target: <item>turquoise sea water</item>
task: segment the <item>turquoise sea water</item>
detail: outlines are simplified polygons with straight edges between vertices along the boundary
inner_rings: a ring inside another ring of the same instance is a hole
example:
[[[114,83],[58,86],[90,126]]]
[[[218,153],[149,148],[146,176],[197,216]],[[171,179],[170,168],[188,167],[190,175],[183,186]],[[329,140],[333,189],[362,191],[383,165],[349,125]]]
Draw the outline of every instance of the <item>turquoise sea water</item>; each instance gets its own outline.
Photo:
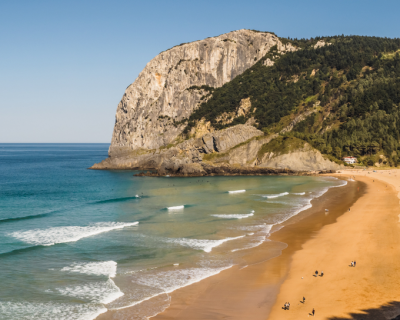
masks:
[[[330,187],[339,186],[344,183],[333,178],[311,177],[245,177],[163,178],[134,177],[132,171],[95,171],[85,169],[107,157],[108,144],[0,144],[0,319],[14,320],[21,319],[92,319],[109,309],[121,309],[134,304],[137,308],[137,319],[144,319],[161,311],[169,304],[168,293],[217,273],[236,264],[240,264],[245,253],[267,240],[271,227],[309,207],[312,199],[321,195]]]

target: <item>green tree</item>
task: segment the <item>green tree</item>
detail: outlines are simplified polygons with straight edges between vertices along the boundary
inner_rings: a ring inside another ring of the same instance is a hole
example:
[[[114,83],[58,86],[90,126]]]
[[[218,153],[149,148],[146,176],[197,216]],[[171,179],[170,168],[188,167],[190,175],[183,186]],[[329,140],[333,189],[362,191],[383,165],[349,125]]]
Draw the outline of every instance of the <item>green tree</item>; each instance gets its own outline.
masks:
[[[341,159],[341,156],[342,152],[341,148],[337,147],[335,147],[335,153],[334,151],[336,158]]]

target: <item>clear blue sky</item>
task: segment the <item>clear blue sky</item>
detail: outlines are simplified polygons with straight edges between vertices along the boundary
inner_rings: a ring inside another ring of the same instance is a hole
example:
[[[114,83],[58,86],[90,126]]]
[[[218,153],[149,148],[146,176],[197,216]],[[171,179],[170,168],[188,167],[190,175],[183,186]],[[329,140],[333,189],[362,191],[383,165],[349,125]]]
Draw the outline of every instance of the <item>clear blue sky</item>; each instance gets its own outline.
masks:
[[[400,37],[400,25],[399,21],[400,1],[339,0],[333,1],[266,0],[228,1],[223,0],[205,1],[101,1],[74,0],[28,1],[0,0],[0,142],[110,142],[114,123],[116,107],[127,86],[133,82],[146,63],[162,51],[182,42],[188,42],[244,28],[275,32],[278,36],[287,37],[307,38],[322,35],[351,34],[388,37]]]

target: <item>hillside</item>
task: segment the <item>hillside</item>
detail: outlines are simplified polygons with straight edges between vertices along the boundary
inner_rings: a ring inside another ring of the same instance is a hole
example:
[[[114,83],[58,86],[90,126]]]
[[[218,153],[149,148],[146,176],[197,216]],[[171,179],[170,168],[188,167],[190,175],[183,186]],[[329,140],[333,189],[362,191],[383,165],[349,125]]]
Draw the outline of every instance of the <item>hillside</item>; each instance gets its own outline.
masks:
[[[159,55],[150,62],[127,91],[118,107],[113,137],[108,159],[92,167],[97,169],[128,168],[156,168],[196,164],[205,165],[239,165],[243,167],[283,167],[299,170],[336,169],[342,156],[349,155],[358,156],[361,164],[371,165],[383,159],[387,165],[398,165],[399,129],[398,123],[400,100],[400,39],[352,36],[321,37],[300,40],[279,38],[273,34],[246,30],[239,30],[225,35],[175,47]],[[273,143],[280,148],[285,148],[286,137],[307,143],[307,149],[295,143],[285,155],[275,154],[267,158],[261,155],[267,144]],[[187,56],[189,51],[192,59],[190,63],[180,57],[176,67],[170,58],[180,55]],[[156,77],[160,63],[165,70],[169,70],[165,79]],[[286,155],[295,152],[303,152],[297,166],[294,158]],[[189,63],[193,68],[185,67],[177,72],[182,63]],[[212,47],[205,53],[201,50],[208,46]],[[149,96],[158,94],[158,100]],[[168,78],[168,74],[174,74],[173,79]],[[162,90],[157,81],[164,85]]]
[[[400,66],[399,50],[400,39],[391,39],[353,36],[348,38],[343,36],[302,41],[303,49],[280,56],[273,54],[275,47],[254,66],[222,87],[213,91],[211,98],[200,106],[187,120],[186,133],[190,131],[201,118],[209,122],[216,128],[224,128],[254,118],[256,127],[266,133],[279,132],[294,116],[310,110],[314,111],[303,121],[295,125],[291,133],[285,133],[305,140],[322,152],[340,159],[343,155],[368,156],[381,152],[394,164],[398,162],[397,151],[399,146]],[[251,108],[248,114],[237,118],[231,123],[220,122],[221,115],[232,112],[239,107],[241,99],[250,98]],[[267,58],[272,55],[276,58],[275,63],[267,69],[264,65]],[[322,41],[330,45],[321,46]]]

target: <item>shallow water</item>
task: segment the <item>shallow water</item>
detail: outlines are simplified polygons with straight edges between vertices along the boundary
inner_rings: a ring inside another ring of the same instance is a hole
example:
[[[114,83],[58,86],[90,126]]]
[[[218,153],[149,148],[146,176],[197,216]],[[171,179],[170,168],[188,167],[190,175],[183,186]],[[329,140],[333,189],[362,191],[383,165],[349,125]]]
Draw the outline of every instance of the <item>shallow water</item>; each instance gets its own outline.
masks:
[[[285,220],[309,207],[311,199],[322,195],[329,187],[342,185],[342,181],[326,177],[280,177],[270,176],[244,177],[164,178],[134,177],[132,171],[95,171],[85,169],[107,156],[108,144],[0,144],[0,280],[0,319],[92,319],[108,309],[119,309],[136,304],[138,320],[161,311],[169,304],[167,293],[220,272],[236,264],[240,264],[246,251],[266,241],[272,226]]]

